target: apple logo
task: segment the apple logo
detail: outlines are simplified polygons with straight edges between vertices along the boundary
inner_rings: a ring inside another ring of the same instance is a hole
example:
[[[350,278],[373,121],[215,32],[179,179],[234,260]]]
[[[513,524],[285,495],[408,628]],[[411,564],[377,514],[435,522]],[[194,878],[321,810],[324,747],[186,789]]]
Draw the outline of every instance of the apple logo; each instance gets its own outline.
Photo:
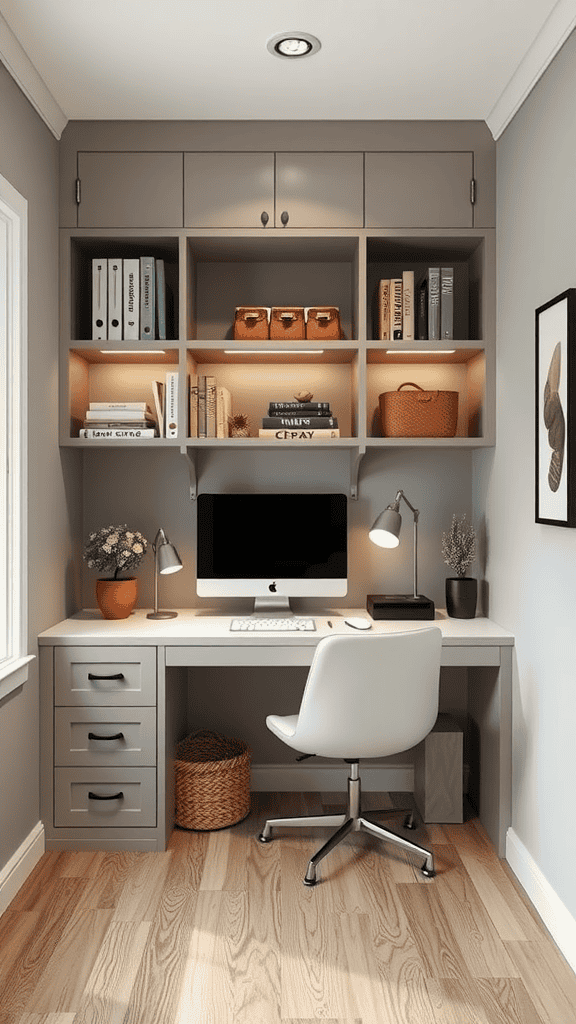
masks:
[[[276,583],[274,582],[269,585],[269,591],[273,593],[276,593],[277,589]]]

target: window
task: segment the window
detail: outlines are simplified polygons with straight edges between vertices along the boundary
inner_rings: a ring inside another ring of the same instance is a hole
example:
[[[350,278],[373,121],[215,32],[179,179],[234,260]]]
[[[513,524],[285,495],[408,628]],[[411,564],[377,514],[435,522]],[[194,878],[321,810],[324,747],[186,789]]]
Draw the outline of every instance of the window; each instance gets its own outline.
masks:
[[[0,698],[26,680],[29,658],[27,654],[27,602],[25,558],[26,546],[26,486],[27,408],[26,370],[27,362],[27,202],[0,174],[0,497]]]

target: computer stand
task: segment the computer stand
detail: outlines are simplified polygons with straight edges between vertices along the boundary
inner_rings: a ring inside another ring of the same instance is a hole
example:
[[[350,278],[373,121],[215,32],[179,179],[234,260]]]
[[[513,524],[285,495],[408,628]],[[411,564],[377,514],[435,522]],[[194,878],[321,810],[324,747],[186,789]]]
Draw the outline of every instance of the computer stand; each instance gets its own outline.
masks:
[[[294,613],[291,607],[289,598],[283,595],[277,594],[272,594],[254,598],[253,616],[268,617],[266,618],[278,617],[285,618],[292,617]]]

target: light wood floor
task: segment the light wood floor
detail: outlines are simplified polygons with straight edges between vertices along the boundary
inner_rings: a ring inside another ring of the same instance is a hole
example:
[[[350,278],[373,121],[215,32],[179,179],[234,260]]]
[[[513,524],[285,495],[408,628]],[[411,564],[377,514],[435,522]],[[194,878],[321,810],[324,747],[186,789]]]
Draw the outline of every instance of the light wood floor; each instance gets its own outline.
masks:
[[[175,832],[166,854],[47,852],[0,921],[0,1024],[289,1024],[309,1024],[320,1019],[329,1024],[576,1024],[576,980],[474,820],[462,825],[421,827],[413,836],[434,849],[438,877],[427,881],[406,857],[386,849],[368,836],[355,835],[322,862],[320,883],[312,889],[301,884],[307,861],[326,833],[299,835],[292,829],[265,846],[257,842],[259,827],[268,815],[333,812],[333,797],[255,794],[249,819],[230,829],[209,833]],[[386,798],[366,794],[365,805],[386,806]]]

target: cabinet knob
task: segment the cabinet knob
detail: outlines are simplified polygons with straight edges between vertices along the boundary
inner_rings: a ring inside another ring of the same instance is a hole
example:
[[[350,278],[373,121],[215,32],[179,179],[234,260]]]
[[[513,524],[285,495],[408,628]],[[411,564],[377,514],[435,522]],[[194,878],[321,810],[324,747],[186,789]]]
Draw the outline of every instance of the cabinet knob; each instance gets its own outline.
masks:
[[[287,211],[283,211],[281,215],[281,221],[284,226],[286,226],[288,222],[289,218],[289,215]]]
[[[266,226],[269,220],[269,216],[267,212],[263,211],[261,215],[261,221],[264,227]]]

